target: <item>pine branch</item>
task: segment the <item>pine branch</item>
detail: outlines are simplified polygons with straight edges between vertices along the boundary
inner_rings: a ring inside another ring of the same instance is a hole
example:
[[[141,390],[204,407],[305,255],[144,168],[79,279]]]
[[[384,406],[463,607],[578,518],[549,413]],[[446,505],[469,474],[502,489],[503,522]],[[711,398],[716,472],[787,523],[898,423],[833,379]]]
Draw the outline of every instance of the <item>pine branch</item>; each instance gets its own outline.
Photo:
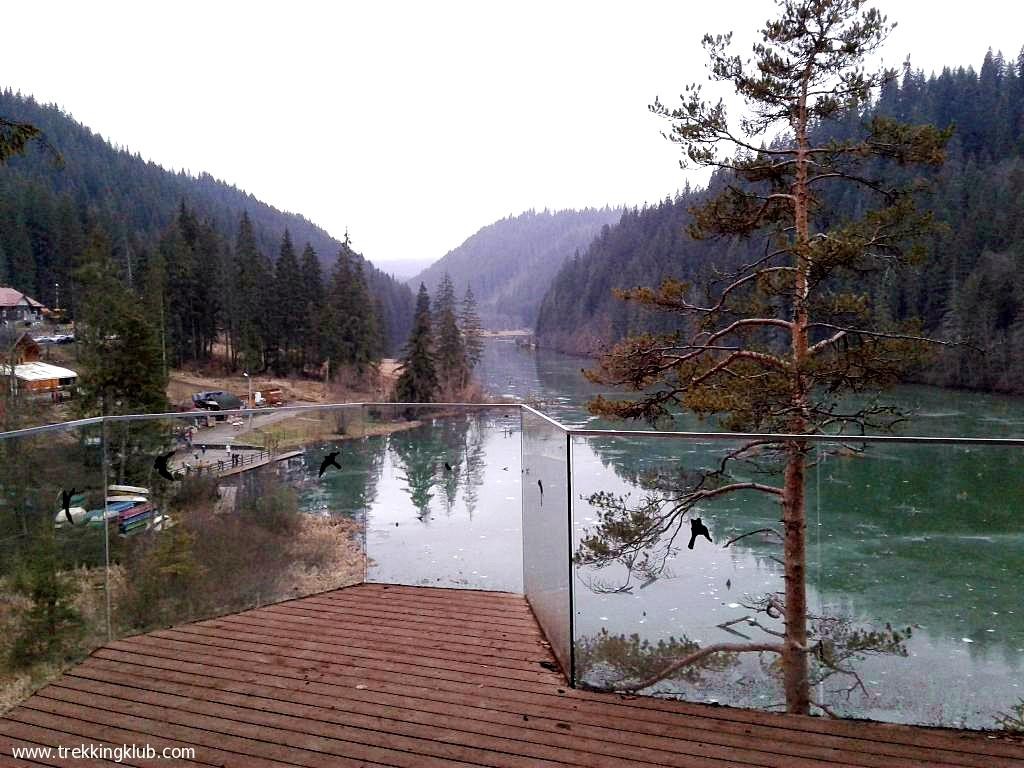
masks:
[[[860,328],[846,327],[828,323],[818,322],[809,323],[807,328],[825,328],[838,331],[834,335],[815,344],[808,348],[808,355],[811,356],[832,345],[850,335],[866,336],[868,337],[921,342],[946,346],[963,346],[964,342],[956,342],[909,334],[903,334],[869,330]]]
[[[739,535],[726,542],[723,546],[723,548],[727,548],[733,544],[745,538],[761,533],[769,533],[775,535],[780,541],[784,541],[783,535],[776,530],[771,528],[762,528]]]
[[[717,643],[700,649],[670,664],[659,672],[640,681],[629,683],[621,683],[610,686],[607,690],[622,692],[636,692],[642,690],[670,677],[679,670],[692,665],[713,654],[720,653],[770,652],[782,655],[784,649],[782,643]]]

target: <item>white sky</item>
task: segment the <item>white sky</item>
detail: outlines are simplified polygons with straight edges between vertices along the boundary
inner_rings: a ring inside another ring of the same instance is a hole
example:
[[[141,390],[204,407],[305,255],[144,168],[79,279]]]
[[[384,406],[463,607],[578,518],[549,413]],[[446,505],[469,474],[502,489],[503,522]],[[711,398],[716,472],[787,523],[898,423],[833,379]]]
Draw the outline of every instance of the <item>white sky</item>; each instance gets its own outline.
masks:
[[[656,95],[671,104],[687,82],[705,80],[702,34],[732,30],[747,41],[773,11],[770,0],[714,2],[520,0],[501,2],[224,2],[49,2],[33,0],[5,5],[0,53],[0,84],[57,104],[103,136],[169,168],[207,171],[280,208],[304,214],[339,238],[348,226],[355,247],[374,262],[412,258],[438,259],[483,225],[524,210],[654,202],[684,185],[676,148],[658,134],[663,125],[645,109]],[[885,64],[898,65],[907,55],[926,72],[947,65],[979,65],[988,45],[1014,59],[1024,42],[1024,3],[1007,0],[876,0],[876,5],[899,25],[884,53]]]

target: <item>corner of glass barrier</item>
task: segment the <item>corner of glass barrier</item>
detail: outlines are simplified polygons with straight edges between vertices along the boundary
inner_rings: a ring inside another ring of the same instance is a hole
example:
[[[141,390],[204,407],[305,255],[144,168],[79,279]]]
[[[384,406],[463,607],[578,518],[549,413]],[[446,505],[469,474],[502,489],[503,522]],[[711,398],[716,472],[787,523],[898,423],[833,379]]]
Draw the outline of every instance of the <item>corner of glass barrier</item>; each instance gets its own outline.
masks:
[[[655,680],[658,664],[712,644],[748,640],[765,629],[779,631],[779,620],[759,610],[764,596],[784,590],[779,545],[770,531],[778,521],[778,507],[759,495],[724,497],[703,502],[652,545],[661,567],[628,568],[585,551],[613,506],[673,500],[694,475],[714,467],[753,436],[570,430],[525,406],[366,404],[285,407],[271,411],[110,417],[0,434],[0,574],[11,605],[0,646],[3,667],[13,687],[25,687],[114,638],[370,581],[523,592],[570,683],[745,707],[771,709],[780,696],[777,668],[756,654],[723,654],[685,672]],[[867,636],[882,643],[854,661],[861,684],[852,693],[818,663],[810,665],[815,699],[842,716],[986,729],[1017,701],[1024,643],[1024,611],[1017,606],[1024,537],[1024,454],[1018,441],[898,438],[813,439],[806,476],[806,585],[811,625],[820,643],[841,654]],[[735,479],[777,483],[779,471],[757,450],[730,470]]]

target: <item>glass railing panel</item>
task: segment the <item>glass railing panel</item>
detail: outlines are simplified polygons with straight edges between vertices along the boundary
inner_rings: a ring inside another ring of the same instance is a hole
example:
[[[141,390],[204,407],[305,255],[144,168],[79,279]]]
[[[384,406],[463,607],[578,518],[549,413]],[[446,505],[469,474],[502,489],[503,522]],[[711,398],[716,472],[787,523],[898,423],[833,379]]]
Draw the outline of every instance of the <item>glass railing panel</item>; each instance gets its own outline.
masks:
[[[570,579],[570,548],[569,503],[570,489],[568,433],[550,419],[524,408],[521,413],[522,425],[522,465],[523,575],[525,595],[554,653],[567,677],[573,680],[572,637],[572,595]]]
[[[114,531],[111,550],[112,622],[115,634],[121,635],[217,616],[361,582],[365,569],[360,496],[350,489],[367,487],[371,480],[350,458],[363,433],[359,406],[285,409],[249,414],[200,414],[107,421],[107,508]],[[320,466],[332,451],[337,451],[334,464],[321,475]],[[348,469],[344,480],[335,476],[339,466]]]
[[[398,584],[522,592],[521,471],[519,408],[507,406],[384,405],[364,405],[365,444],[379,456],[379,479],[374,500],[367,506],[367,581]]]
[[[107,541],[103,513],[103,466],[102,423],[83,426],[66,425],[30,434],[0,436],[0,592],[3,608],[0,612],[0,707],[12,705],[108,640],[107,581]]]
[[[818,446],[814,471],[809,477],[808,523],[822,533],[808,551],[811,606],[821,619],[824,652],[812,660],[819,680],[813,694],[837,715],[909,723],[974,728],[996,728],[1001,717],[1024,714],[1018,708],[1024,695],[1024,603],[1020,598],[1024,561],[1024,448],[1011,446],[850,442]]]
[[[699,492],[753,482],[779,485],[780,476],[774,456],[758,450],[729,459],[745,444],[736,440],[574,435],[572,451],[574,642],[578,683],[595,688],[674,696],[687,700],[769,709],[783,698],[770,655],[725,652],[700,655],[701,650],[774,640],[781,620],[757,613],[765,598],[784,590],[780,545],[763,532],[729,544],[742,534],[778,525],[779,505],[773,496],[749,490],[697,498]],[[767,631],[751,625],[747,618],[756,619]]]

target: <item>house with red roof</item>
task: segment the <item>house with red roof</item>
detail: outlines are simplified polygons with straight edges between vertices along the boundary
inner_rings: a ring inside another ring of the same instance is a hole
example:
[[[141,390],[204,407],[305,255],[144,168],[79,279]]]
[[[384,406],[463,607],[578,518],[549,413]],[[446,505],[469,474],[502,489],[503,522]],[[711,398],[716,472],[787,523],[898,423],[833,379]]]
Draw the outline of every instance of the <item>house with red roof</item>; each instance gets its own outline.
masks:
[[[40,302],[13,288],[0,286],[0,325],[29,325],[38,323],[48,311]]]

